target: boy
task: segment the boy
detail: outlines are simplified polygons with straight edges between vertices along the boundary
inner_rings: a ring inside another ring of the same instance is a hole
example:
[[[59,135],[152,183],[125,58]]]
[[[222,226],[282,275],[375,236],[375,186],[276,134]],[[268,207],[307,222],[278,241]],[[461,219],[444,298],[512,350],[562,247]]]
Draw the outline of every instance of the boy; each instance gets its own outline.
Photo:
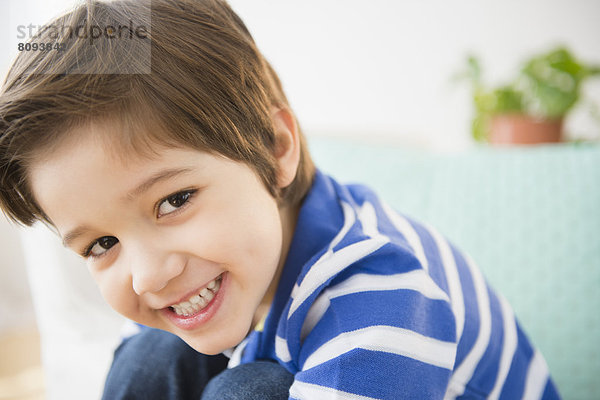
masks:
[[[61,45],[46,52],[21,52],[7,78],[0,97],[0,203],[7,216],[27,226],[42,220],[62,238],[64,245],[83,256],[106,301],[124,316],[144,326],[140,332],[125,340],[117,351],[104,394],[105,399],[264,398],[326,399],[559,398],[541,354],[534,350],[516,322],[508,304],[487,286],[476,266],[435,231],[394,212],[364,185],[344,186],[315,169],[298,126],[274,71],[261,55],[240,18],[221,0],[154,1],[151,8],[138,1],[91,2],[56,20],[33,41]],[[229,356],[229,369],[224,370],[223,352]]]

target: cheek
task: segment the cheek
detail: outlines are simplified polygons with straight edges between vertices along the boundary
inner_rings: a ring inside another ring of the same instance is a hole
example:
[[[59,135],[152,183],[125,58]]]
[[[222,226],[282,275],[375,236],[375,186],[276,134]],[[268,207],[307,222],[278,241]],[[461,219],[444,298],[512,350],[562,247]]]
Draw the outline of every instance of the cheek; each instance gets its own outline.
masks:
[[[119,276],[116,266],[111,266],[105,270],[97,271],[91,271],[92,276],[96,282],[102,295],[105,300],[114,310],[123,315],[130,316],[133,311],[137,309],[137,301],[132,286],[131,278],[127,276]]]
[[[281,225],[277,208],[275,202],[268,198],[264,199],[257,199],[253,202],[249,202],[244,208],[240,208],[240,212],[226,221],[229,226],[225,233],[230,236],[230,240],[236,241],[233,244],[238,248],[243,256],[260,263],[266,268],[274,263],[276,265],[281,251],[282,239]]]
[[[261,193],[245,194],[243,199],[238,196],[219,197],[210,202],[204,202],[201,206],[202,208],[178,235],[186,241],[188,237],[190,242],[201,257],[221,262],[236,256],[241,256],[255,258],[260,256],[264,257],[266,252],[280,254],[282,241],[281,223],[276,202],[265,194]]]

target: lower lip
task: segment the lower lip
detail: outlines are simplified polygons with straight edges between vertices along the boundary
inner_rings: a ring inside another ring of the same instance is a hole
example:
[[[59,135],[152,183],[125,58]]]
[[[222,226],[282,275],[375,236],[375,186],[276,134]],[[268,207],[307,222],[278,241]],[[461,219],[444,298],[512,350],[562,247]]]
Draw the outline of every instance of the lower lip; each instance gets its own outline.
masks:
[[[207,306],[190,316],[183,316],[176,313],[169,307],[161,310],[164,316],[172,323],[179,328],[185,330],[193,330],[207,323],[216,314],[222,303],[228,282],[228,277],[227,273],[223,273],[219,290]]]

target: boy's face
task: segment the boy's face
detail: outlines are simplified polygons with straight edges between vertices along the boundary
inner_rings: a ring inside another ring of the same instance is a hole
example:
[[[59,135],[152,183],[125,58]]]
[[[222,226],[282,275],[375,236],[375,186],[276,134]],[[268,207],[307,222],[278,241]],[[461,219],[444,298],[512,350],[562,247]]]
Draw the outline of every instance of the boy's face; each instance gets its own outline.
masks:
[[[117,311],[129,319],[174,333],[200,352],[214,354],[239,343],[265,311],[276,286],[294,228],[294,213],[280,208],[256,174],[247,165],[206,153],[188,149],[161,149],[159,155],[151,160],[135,157],[124,162],[110,155],[105,146],[88,129],[73,133],[83,138],[74,143],[66,143],[44,160],[33,165],[30,171],[31,184],[37,200],[56,226],[67,247],[81,254],[87,254],[87,264],[105,299]]]

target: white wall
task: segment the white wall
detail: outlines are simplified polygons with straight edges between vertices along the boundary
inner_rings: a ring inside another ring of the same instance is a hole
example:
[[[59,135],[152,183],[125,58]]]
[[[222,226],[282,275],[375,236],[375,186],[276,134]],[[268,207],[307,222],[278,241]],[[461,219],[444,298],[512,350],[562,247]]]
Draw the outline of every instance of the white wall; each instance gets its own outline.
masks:
[[[466,86],[456,89],[449,84],[449,78],[462,64],[467,53],[471,51],[478,53],[492,81],[509,79],[521,60],[534,52],[542,51],[557,43],[565,43],[582,59],[600,63],[600,23],[600,0],[433,0],[411,1],[379,0],[304,0],[300,1],[246,0],[229,0],[232,6],[246,22],[260,47],[280,73],[293,106],[307,131],[383,135],[388,139],[408,136],[408,141],[432,144],[439,149],[453,149],[465,147],[469,142],[470,97]],[[584,133],[600,138],[600,122],[593,126],[580,120],[573,128],[580,135]],[[600,84],[595,86],[593,94],[600,104]]]
[[[507,81],[525,57],[559,43],[567,44],[581,59],[600,64],[600,25],[597,21],[600,14],[600,0],[427,0],[415,1],[379,0],[229,0],[232,6],[245,21],[259,45],[281,76],[295,111],[307,132],[367,136],[422,144],[448,150],[464,148],[470,143],[469,128],[471,108],[467,85],[455,87],[449,83],[451,75],[461,67],[468,52],[474,52],[480,55],[491,82]],[[2,0],[0,4],[0,16],[7,9],[12,24],[27,22],[39,24],[76,2],[72,0]],[[576,136],[600,137],[600,120],[592,124],[582,111],[573,115],[568,122],[568,128]],[[600,81],[588,87],[589,95],[600,104]],[[0,52],[0,68],[7,65],[6,54],[17,54],[14,50]],[[11,40],[11,48],[16,46],[14,27],[3,35]],[[0,47],[6,45],[7,40],[0,40]]]

